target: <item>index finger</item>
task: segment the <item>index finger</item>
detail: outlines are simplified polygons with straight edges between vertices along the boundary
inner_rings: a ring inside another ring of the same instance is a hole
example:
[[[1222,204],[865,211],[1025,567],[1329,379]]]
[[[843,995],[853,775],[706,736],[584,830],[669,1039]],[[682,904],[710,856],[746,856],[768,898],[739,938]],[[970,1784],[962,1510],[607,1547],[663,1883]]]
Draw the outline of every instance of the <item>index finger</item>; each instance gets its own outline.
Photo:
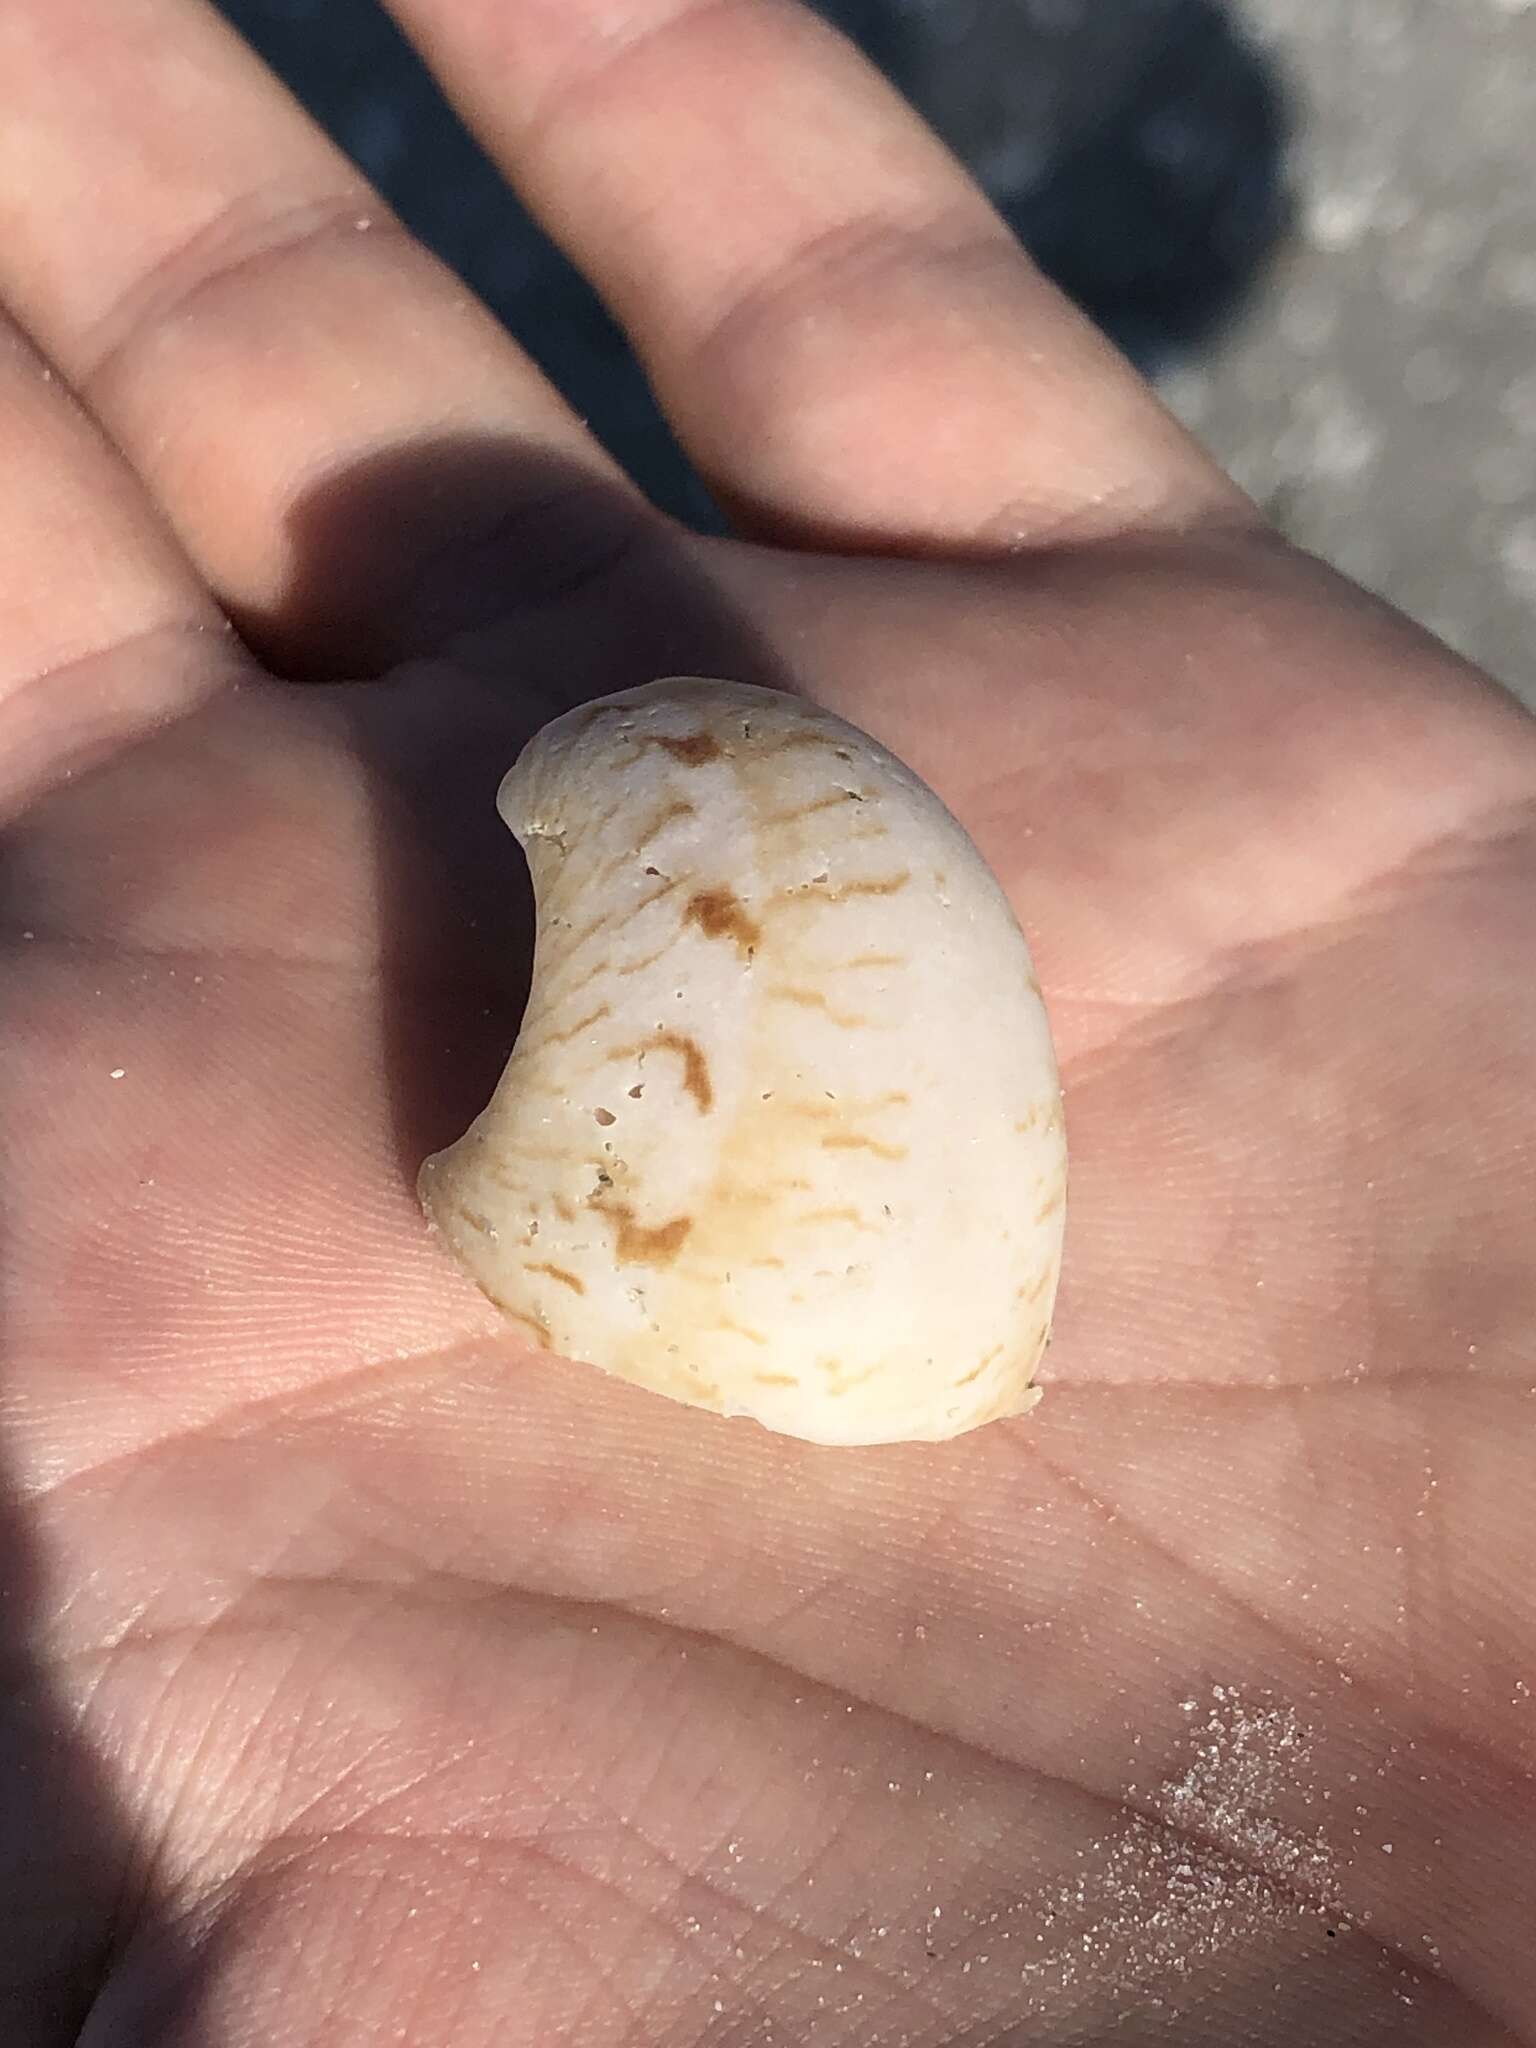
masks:
[[[1251,508],[1097,331],[1043,278],[962,167],[857,50],[794,0],[390,0],[390,5],[526,200],[609,301],[644,360],[665,410],[716,491],[762,531],[836,544],[1009,546],[1253,516]]]

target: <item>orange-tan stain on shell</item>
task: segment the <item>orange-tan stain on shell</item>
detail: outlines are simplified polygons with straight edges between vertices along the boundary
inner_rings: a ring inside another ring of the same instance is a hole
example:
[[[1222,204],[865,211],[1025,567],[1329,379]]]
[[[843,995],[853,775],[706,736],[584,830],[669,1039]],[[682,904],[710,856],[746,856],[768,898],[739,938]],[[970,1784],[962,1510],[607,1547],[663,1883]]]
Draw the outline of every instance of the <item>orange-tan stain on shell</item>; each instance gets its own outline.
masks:
[[[615,1049],[612,1059],[632,1058],[655,1051],[670,1053],[682,1061],[684,1089],[694,1101],[701,1114],[708,1114],[714,1106],[714,1090],[707,1058],[698,1043],[686,1033],[662,1029],[649,1038]]]
[[[866,1150],[883,1159],[894,1161],[904,1159],[909,1155],[906,1147],[887,1144],[867,1134],[854,1132],[839,1132],[825,1135],[819,1141],[821,1148],[827,1150]]]
[[[633,850],[639,852],[669,824],[681,817],[697,814],[695,804],[683,799],[673,799],[665,804],[643,829]],[[625,860],[631,857],[628,852],[620,857]]]
[[[654,735],[651,741],[685,766],[694,767],[707,765],[721,758],[724,750],[713,736],[705,732],[684,735]]]
[[[846,744],[832,735],[812,730],[799,730],[780,734],[765,751],[768,757],[787,752],[811,749],[829,749],[840,760],[851,764],[853,756]]]
[[[821,1011],[826,1014],[831,1022],[842,1029],[852,1030],[868,1028],[869,1020],[865,1015],[837,1010],[821,990],[778,984],[767,991],[768,1000]]]
[[[706,937],[728,939],[734,943],[742,957],[750,959],[762,940],[761,926],[749,914],[731,889],[720,886],[695,893],[689,900],[683,922],[697,925]]]
[[[605,1002],[593,1009],[574,1024],[562,1031],[546,1033],[537,1043],[536,1049],[567,1043],[578,1037],[611,1014],[611,1006]]]
[[[1003,1347],[999,1344],[986,1354],[977,1366],[953,1383],[956,1389],[962,1388],[974,1383],[993,1362],[1001,1356]]]
[[[908,887],[912,879],[910,868],[891,875],[880,877],[858,878],[834,887],[815,882],[779,889],[770,900],[774,905],[784,907],[796,905],[810,907],[840,904],[857,897],[888,897],[896,895]]]
[[[453,1212],[470,1228],[478,1234],[494,1240],[497,1234],[494,1228],[483,1214],[469,1208],[462,1203],[453,1204]]]
[[[593,1197],[591,1205],[615,1226],[615,1257],[620,1265],[645,1265],[660,1268],[673,1264],[693,1229],[693,1218],[681,1215],[660,1226],[648,1227],[637,1223],[633,1208],[628,1205]]]
[[[586,1292],[585,1283],[575,1274],[564,1268],[549,1262],[532,1262],[527,1265],[526,1270],[531,1273],[544,1273],[578,1294],[583,1296]]]
[[[830,1206],[806,1211],[793,1219],[796,1225],[803,1227],[821,1224],[841,1224],[860,1231],[877,1234],[877,1226],[871,1222],[856,1208],[849,1206]]]
[[[765,1334],[748,1326],[741,1324],[730,1318],[722,1318],[718,1324],[718,1328],[727,1333],[736,1335],[760,1347],[766,1347],[769,1340]]]
[[[827,810],[865,801],[859,792],[838,788],[832,792],[807,802],[768,813],[759,820],[763,830],[787,827]]]
[[[489,1297],[508,1319],[523,1326],[532,1332],[540,1346],[547,1350],[552,1348],[552,1337],[548,1326],[542,1318],[533,1313],[516,1309],[498,1296],[493,1294]]]

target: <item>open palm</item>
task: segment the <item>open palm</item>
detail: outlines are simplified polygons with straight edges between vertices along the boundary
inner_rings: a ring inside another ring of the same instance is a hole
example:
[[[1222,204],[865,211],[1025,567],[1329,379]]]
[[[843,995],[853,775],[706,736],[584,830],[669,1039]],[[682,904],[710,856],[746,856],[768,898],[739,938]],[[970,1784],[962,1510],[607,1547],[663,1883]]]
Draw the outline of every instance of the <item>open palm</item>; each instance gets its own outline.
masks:
[[[1397,619],[1281,546],[1030,268],[940,148],[819,23],[766,0],[401,0],[396,9],[525,194],[627,321],[673,419],[746,538],[705,543],[652,515],[510,343],[387,215],[197,0],[10,0],[0,23],[0,394],[0,779],[7,808],[3,1142],[7,1826],[0,1844],[0,2032],[19,2048],[374,2048],[1172,2043],[1430,2044],[1535,2042],[1536,1485],[1536,734],[1519,710]],[[490,794],[523,737],[565,703],[672,671],[796,687],[866,726],[935,783],[1005,879],[1034,943],[1062,1055],[1075,1177],[1068,1269],[1042,1409],[950,1445],[826,1452],[671,1405],[524,1347],[424,1233],[413,1171],[483,1101],[515,1027],[528,906]]]

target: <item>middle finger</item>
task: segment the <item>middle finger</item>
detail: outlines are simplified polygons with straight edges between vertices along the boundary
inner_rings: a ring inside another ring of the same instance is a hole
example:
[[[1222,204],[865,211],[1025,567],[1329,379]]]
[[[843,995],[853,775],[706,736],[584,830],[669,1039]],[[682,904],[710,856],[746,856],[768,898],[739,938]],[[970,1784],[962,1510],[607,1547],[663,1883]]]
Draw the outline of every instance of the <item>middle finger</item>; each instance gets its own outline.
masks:
[[[542,516],[518,528],[518,512],[597,487],[600,497],[628,487],[561,398],[473,296],[413,238],[233,32],[196,0],[9,0],[0,23],[0,295],[120,441],[225,606],[299,672],[351,665],[350,634],[363,634],[365,659],[384,663],[406,652],[433,599],[419,587],[453,535],[542,529]],[[348,496],[337,481],[390,450],[422,453],[373,493]]]

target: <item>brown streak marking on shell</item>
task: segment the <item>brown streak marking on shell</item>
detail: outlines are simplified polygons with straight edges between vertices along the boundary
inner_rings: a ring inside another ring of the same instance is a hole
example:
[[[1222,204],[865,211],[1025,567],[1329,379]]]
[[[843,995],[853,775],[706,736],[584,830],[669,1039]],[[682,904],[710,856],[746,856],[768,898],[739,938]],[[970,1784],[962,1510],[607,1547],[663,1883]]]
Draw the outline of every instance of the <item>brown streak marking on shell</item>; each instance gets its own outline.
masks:
[[[469,1209],[460,1203],[452,1204],[452,1212],[470,1228],[480,1234],[489,1238],[493,1236],[493,1231],[488,1219],[478,1212]]]
[[[572,1222],[576,1220],[577,1211],[567,1198],[557,1194],[552,1197],[552,1204],[558,1217],[563,1221]]]
[[[794,1375],[778,1373],[756,1373],[751,1376],[754,1384],[771,1387],[796,1387],[800,1385],[799,1379]]]
[[[667,955],[672,949],[670,942],[641,959],[614,970],[616,978],[628,977],[643,971]]]
[[[781,1104],[784,1110],[810,1121],[837,1121],[842,1115],[842,1108],[835,1102],[810,1100],[805,1102],[788,1101]]]
[[[785,1262],[782,1258],[775,1256],[766,1256],[749,1261],[750,1269],[767,1269],[784,1270]]]
[[[611,956],[605,953],[574,981],[567,984],[557,976],[551,976],[543,993],[545,1001],[553,1005],[556,1001],[563,1005],[597,978],[611,970]]]
[[[622,1203],[606,1202],[594,1197],[590,1205],[615,1225],[615,1257],[620,1265],[640,1264],[663,1268],[674,1261],[693,1228],[693,1219],[683,1215],[655,1228],[639,1225],[630,1206]]]
[[[971,1384],[980,1377],[990,1364],[1002,1354],[1002,1345],[993,1347],[972,1371],[953,1383],[956,1389],[962,1388]]]
[[[729,1318],[722,1318],[717,1325],[722,1331],[739,1335],[745,1339],[761,1347],[766,1347],[769,1339],[762,1333],[742,1325]]]
[[[675,879],[666,881],[662,887],[656,890],[636,904],[615,906],[578,931],[572,931],[567,946],[567,958],[586,945],[600,931],[608,927],[620,917],[634,916],[669,894],[679,885]]]
[[[855,881],[840,886],[837,890],[830,892],[830,900],[840,902],[856,896],[890,896],[898,893],[909,885],[911,878],[911,869],[905,869],[893,876]]]
[[[819,1142],[823,1149],[838,1150],[867,1150],[886,1160],[896,1161],[908,1158],[908,1148],[888,1145],[862,1133],[833,1133],[822,1137]]]
[[[899,893],[909,885],[912,878],[910,869],[904,869],[894,876],[858,880],[841,885],[835,889],[809,884],[781,889],[770,899],[773,904],[785,907],[798,904],[815,907],[838,904],[859,896],[889,897]]]
[[[536,1041],[529,1051],[538,1052],[549,1046],[567,1043],[611,1014],[611,1006],[605,1002],[573,1025],[561,1032],[547,1034]]]
[[[799,1007],[821,1010],[837,1027],[850,1030],[868,1028],[869,1018],[854,1013],[835,1011],[822,991],[779,985],[766,991],[768,1000],[789,1003]]]
[[[572,930],[569,937],[567,958],[571,956],[590,941],[600,931],[612,924],[621,913],[616,906],[595,919],[579,931]]]
[[[1064,1192],[1059,1187],[1056,1192],[1036,1211],[1034,1219],[1035,1223],[1042,1223],[1063,1206]]]
[[[665,735],[647,735],[647,743],[660,747],[682,764],[689,767],[706,765],[722,758],[724,751],[713,735],[703,731],[681,736]]]
[[[1032,1285],[1021,1285],[1017,1291],[1017,1298],[1028,1303],[1034,1303],[1040,1299],[1049,1284],[1050,1274],[1048,1269],[1041,1273]]]
[[[560,847],[563,854],[566,850],[564,832],[569,828],[563,823],[552,828],[543,821],[532,821],[522,827],[529,836]],[[600,834],[625,806],[628,798],[620,796],[594,818],[583,818],[581,829],[583,835]]]
[[[851,1207],[829,1207],[805,1212],[793,1220],[802,1227],[825,1222],[839,1222],[872,1234],[877,1233],[877,1226],[871,1223],[857,1210]]]
[[[601,867],[586,874],[576,875],[569,878],[573,893],[587,894],[604,888],[633,864],[636,850],[626,847],[615,854]]]
[[[677,879],[667,879],[660,888],[656,889],[632,907],[631,915],[636,915],[668,896],[680,885]]]
[[[695,814],[697,807],[690,801],[681,798],[669,801],[645,828],[636,843],[634,852],[638,853],[670,823],[676,818]]]
[[[836,1121],[847,1115],[864,1115],[877,1114],[888,1108],[910,1104],[910,1097],[905,1091],[889,1091],[882,1095],[868,1098],[788,1100],[782,1104],[783,1109],[811,1121]]]
[[[853,755],[848,743],[835,735],[811,730],[800,730],[782,734],[773,746],[763,750],[768,758],[779,752],[818,747],[831,749],[847,762],[852,762]]]
[[[551,1334],[547,1324],[537,1315],[513,1308],[493,1294],[490,1298],[498,1309],[511,1320],[522,1324],[534,1332],[541,1346],[547,1349],[552,1348]]]
[[[684,1089],[693,1099],[701,1114],[708,1114],[713,1107],[714,1093],[707,1058],[695,1040],[686,1034],[669,1030],[657,1032],[649,1038],[615,1049],[609,1057],[613,1060],[630,1058],[658,1050],[671,1053],[682,1061]]]
[[[856,793],[840,788],[834,792],[807,803],[767,814],[758,821],[764,830],[789,826],[805,818],[832,808],[840,807],[866,800]]]
[[[547,1274],[579,1295],[584,1295],[586,1291],[585,1284],[579,1277],[563,1268],[548,1262],[527,1263],[524,1270],[530,1273],[540,1273]]]
[[[628,707],[609,703],[601,703],[586,706],[569,714],[568,730],[572,735],[589,730],[593,726],[608,719],[624,716]]]
[[[540,1164],[559,1164],[570,1162],[569,1149],[551,1146],[538,1146],[526,1141],[514,1139],[508,1141],[504,1149],[519,1161]],[[489,1164],[482,1169],[494,1184],[514,1194],[526,1192],[523,1181],[504,1172],[499,1164]]]
[[[837,1398],[865,1383],[876,1375],[882,1369],[876,1363],[850,1378],[830,1385],[827,1390],[829,1398]]]
[[[836,964],[833,971],[873,968],[899,968],[909,964],[909,956],[886,953],[871,952]]]
[[[742,957],[749,958],[762,939],[761,926],[748,915],[740,901],[728,887],[722,886],[698,892],[689,900],[683,922],[696,924],[707,938],[731,938]]]

